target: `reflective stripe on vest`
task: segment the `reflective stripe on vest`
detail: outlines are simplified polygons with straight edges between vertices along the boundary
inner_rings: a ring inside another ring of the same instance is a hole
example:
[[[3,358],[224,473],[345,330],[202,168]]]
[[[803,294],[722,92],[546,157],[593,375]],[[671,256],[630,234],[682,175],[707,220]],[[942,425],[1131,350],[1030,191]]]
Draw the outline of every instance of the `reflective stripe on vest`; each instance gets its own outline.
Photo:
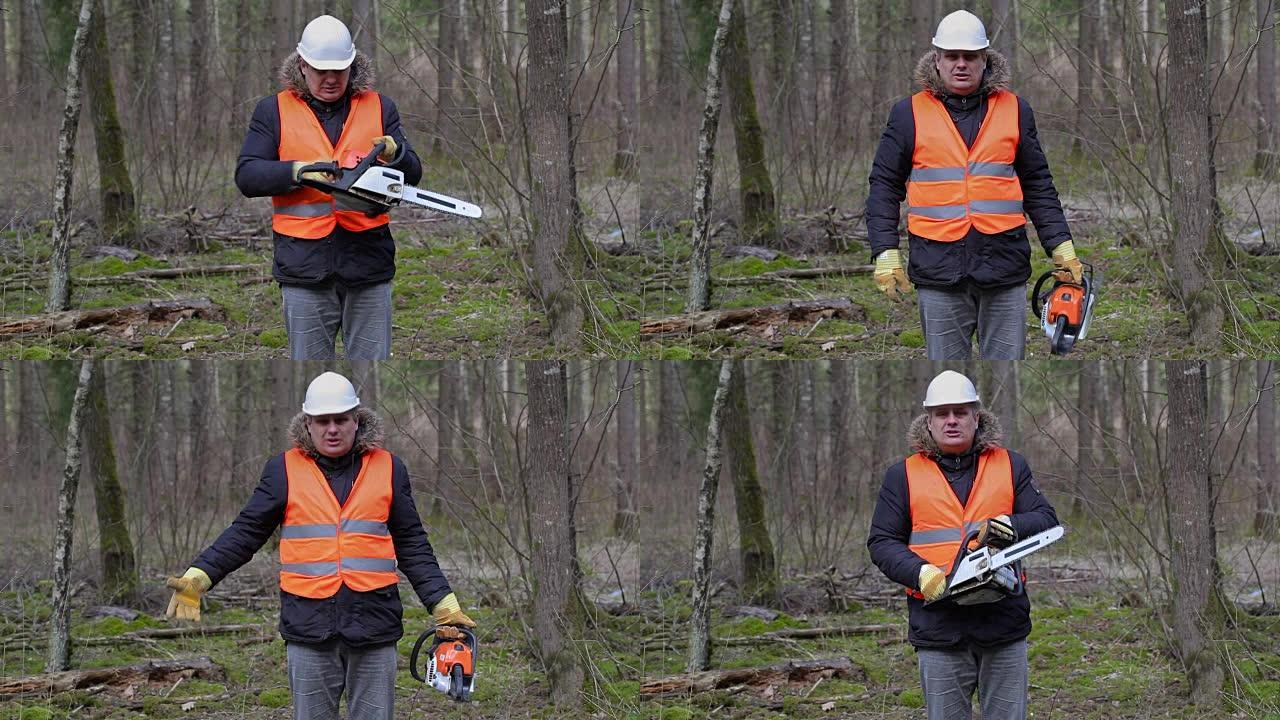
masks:
[[[397,584],[395,546],[387,526],[392,496],[392,465],[390,452],[378,449],[365,452],[360,472],[344,505],[340,506],[321,470],[312,459],[296,448],[285,454],[288,495],[280,542],[280,587],[287,592],[309,598],[325,598],[333,596],[343,584],[354,590],[366,591]]]
[[[948,575],[963,539],[985,520],[1004,514],[1013,514],[1014,486],[1008,450],[994,447],[979,454],[974,480],[966,504],[962,505],[936,462],[918,453],[906,459],[906,470],[912,527],[909,543],[910,550]],[[909,587],[906,592],[914,597],[922,597],[917,591]]]
[[[908,229],[913,235],[937,241],[954,241],[962,239],[972,227],[985,234],[999,233],[1025,225],[1022,189],[1013,164],[1020,136],[1018,98],[1008,91],[994,91],[988,97],[987,111],[972,147],[967,148],[944,104],[929,92],[919,92],[911,98],[915,124],[915,143],[912,160],[913,167],[907,183]]]
[[[277,155],[281,160],[311,162],[321,159],[338,159],[346,157],[350,150],[362,155],[371,151],[373,138],[383,135],[381,98],[376,92],[366,91],[351,96],[347,119],[337,145],[332,144],[315,114],[303,99],[291,91],[282,91],[277,96],[280,118],[280,141]],[[336,225],[357,232],[385,225],[389,220],[387,213],[369,217],[360,211],[335,207],[333,196],[312,188],[300,187],[285,194],[273,197],[273,229],[277,232],[294,238],[317,239],[327,237]]]

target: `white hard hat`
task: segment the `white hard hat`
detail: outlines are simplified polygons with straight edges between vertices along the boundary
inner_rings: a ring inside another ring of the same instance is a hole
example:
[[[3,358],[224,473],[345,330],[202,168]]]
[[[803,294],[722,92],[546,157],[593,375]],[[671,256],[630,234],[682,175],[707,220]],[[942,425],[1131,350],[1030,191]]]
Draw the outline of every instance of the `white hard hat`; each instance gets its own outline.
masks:
[[[317,70],[342,70],[348,68],[356,58],[356,50],[349,30],[343,22],[331,15],[321,15],[308,23],[302,34],[301,41],[297,46],[297,51],[303,60]]]
[[[332,372],[325,372],[314,379],[308,387],[302,408],[303,413],[310,416],[317,416],[344,413],[358,406],[360,401],[352,384],[345,376]]]
[[[942,50],[952,50],[971,51],[985,49],[990,45],[984,25],[978,17],[966,10],[957,10],[947,15],[939,22],[935,35],[932,39],[932,46]]]
[[[973,383],[963,374],[950,370],[946,370],[936,376],[930,383],[926,392],[926,397],[922,404],[925,409],[938,406],[977,403],[981,402]]]

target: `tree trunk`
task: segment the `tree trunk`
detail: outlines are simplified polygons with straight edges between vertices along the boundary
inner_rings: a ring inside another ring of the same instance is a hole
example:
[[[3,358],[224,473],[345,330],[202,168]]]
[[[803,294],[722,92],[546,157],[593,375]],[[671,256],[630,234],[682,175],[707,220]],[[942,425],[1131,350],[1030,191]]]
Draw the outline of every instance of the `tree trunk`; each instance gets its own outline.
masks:
[[[564,3],[553,0],[526,0],[529,41],[529,112],[527,134],[529,141],[529,176],[531,180],[534,272],[536,289],[550,326],[551,339],[557,348],[569,348],[578,344],[584,313],[573,283],[581,276],[584,254],[579,233],[569,114],[571,110],[567,78],[567,22]]]
[[[36,85],[36,63],[35,40],[38,30],[34,21],[33,10],[30,6],[30,0],[14,0],[17,7],[17,24],[15,29],[17,45],[17,71],[16,78],[18,91],[26,94],[28,98],[37,97],[40,93]]]
[[[1256,0],[1258,39],[1256,78],[1259,107],[1257,132],[1257,153],[1255,161],[1255,169],[1266,178],[1273,179],[1280,173],[1280,164],[1277,160],[1275,149],[1276,133],[1274,119],[1277,111],[1276,70],[1276,37],[1273,25],[1275,14],[1273,6],[1275,0]]]
[[[81,364],[65,438],[65,462],[59,494],[57,527],[55,531],[52,606],[46,672],[58,672],[69,668],[71,656],[70,619],[70,569],[76,500],[80,471],[81,429],[90,388],[95,369],[93,360],[84,360]],[[93,0],[85,0],[81,9],[81,26],[87,33],[88,17]]]
[[[700,126],[697,165],[694,181],[694,217],[691,242],[693,248],[685,310],[690,313],[710,308],[711,285],[710,221],[716,138],[721,105],[720,89],[721,65],[734,7],[734,0],[722,0],[717,27],[712,43],[705,87],[705,102]]]
[[[1280,495],[1277,491],[1276,404],[1274,361],[1256,361],[1258,402],[1257,423],[1257,479],[1256,510],[1254,520],[1254,532],[1263,538],[1274,539],[1280,535]]]
[[[836,142],[842,145],[846,137],[848,77],[847,67],[848,59],[848,0],[831,0],[829,10],[830,44],[830,52],[828,60],[828,70],[831,85],[830,102],[835,117],[834,130]]]
[[[8,8],[4,2],[0,0],[0,98],[7,98],[10,94],[8,66],[9,66],[6,36],[7,32],[7,16],[13,2],[8,3]]]
[[[437,479],[430,508],[433,515],[439,513],[446,488],[451,484],[457,482],[455,452],[455,425],[458,414],[458,387],[460,380],[458,374],[457,361],[447,359],[442,361],[438,378],[438,397],[435,420],[437,433]]]
[[[120,482],[111,430],[112,425],[107,398],[105,368],[101,368],[92,379],[86,423],[86,445],[92,469],[93,484],[99,536],[99,553],[103,574],[101,591],[104,603],[132,605],[137,602],[138,578],[133,543],[130,536],[126,510],[125,490]]]
[[[235,110],[226,114],[226,131],[232,140],[237,138],[245,126],[243,109],[247,107],[252,95],[250,87],[250,77],[254,64],[251,50],[253,46],[251,30],[253,21],[252,5],[249,0],[236,0],[235,5],[233,44],[228,50],[231,55],[229,62],[232,67],[232,100],[231,107]]]
[[[684,477],[686,456],[690,453],[686,443],[684,408],[679,376],[681,364],[671,361],[659,361],[657,446],[652,456],[659,458],[668,458],[669,475],[681,482]]]
[[[1093,136],[1095,115],[1093,90],[1094,80],[1094,59],[1096,48],[1098,23],[1097,10],[1097,0],[1078,0],[1078,34],[1075,52],[1077,79],[1075,132],[1072,149],[1073,154],[1081,154],[1084,149],[1084,138]]]
[[[1008,60],[1012,77],[1017,78],[1017,57],[1019,50],[1018,26],[1016,20],[1014,6],[1017,0],[991,0],[992,14],[988,32],[993,40],[993,47],[1004,54]]]
[[[854,510],[859,507],[857,490],[851,495],[847,483],[851,470],[850,464],[851,458],[850,407],[858,407],[855,397],[855,368],[852,361],[844,360],[833,360],[829,362],[828,377],[830,390],[829,419],[828,425],[831,441],[830,459],[831,477],[834,491],[838,497],[854,499]]]
[[[1168,0],[1166,9],[1169,40],[1169,97],[1177,99],[1168,103],[1168,174],[1171,184],[1169,215],[1172,227],[1167,242],[1182,304],[1188,319],[1193,344],[1210,347],[1218,343],[1223,317],[1223,310],[1214,286],[1207,279],[1218,276],[1215,269],[1221,254],[1212,146],[1211,100],[1207,75],[1207,28],[1205,3],[1200,0]]]
[[[773,605],[777,603],[778,575],[772,542],[769,534],[765,513],[765,492],[760,482],[752,437],[744,368],[741,361],[736,361],[729,387],[727,406],[724,412],[724,443],[728,453],[733,485],[739,537],[739,555],[742,568],[742,594],[745,601],[755,604]]]
[[[378,68],[378,55],[379,51],[378,42],[378,0],[351,0],[352,14],[352,25],[350,29],[355,43],[370,58],[375,74]]]
[[[210,80],[208,67],[210,60],[209,48],[213,25],[208,0],[189,0],[188,12],[190,35],[188,75],[189,87],[189,107],[185,109],[184,114],[194,125],[193,129],[194,137],[198,139],[203,136],[210,95]]]
[[[99,194],[102,217],[102,230],[105,241],[130,246],[137,243],[137,217],[133,187],[126,160],[124,132],[120,124],[111,72],[110,47],[102,0],[97,0],[92,22],[85,79],[88,86],[99,174]]]
[[[1218,706],[1224,679],[1222,663],[1214,645],[1222,635],[1224,615],[1216,551],[1216,529],[1213,522],[1214,489],[1210,470],[1208,399],[1205,360],[1194,361],[1171,361],[1166,364],[1169,404],[1167,440],[1169,451],[1166,497],[1170,551],[1169,581],[1172,593],[1168,610],[1173,632],[1175,653],[1182,663],[1190,688],[1190,697],[1195,706]],[[1180,20],[1173,19],[1171,5],[1170,27]]]
[[[678,64],[676,45],[676,38],[679,31],[679,20],[677,11],[672,0],[654,0],[658,6],[658,43],[657,94],[661,96],[664,102],[674,104],[678,102],[679,91]]]
[[[714,515],[719,478],[721,470],[721,443],[722,427],[730,386],[734,372],[734,360],[722,360],[720,366],[718,382],[712,404],[705,444],[705,461],[699,490],[694,548],[694,574],[692,594],[692,615],[690,620],[689,653],[686,669],[689,673],[704,670],[710,666],[711,646],[710,602],[711,562],[713,551]],[[722,10],[722,25],[726,22],[731,0],[725,0]]]
[[[635,154],[633,124],[636,118],[637,99],[636,92],[636,37],[634,29],[638,18],[634,0],[616,0],[618,43],[615,61],[617,104],[616,131],[616,144],[614,170],[618,175],[628,178],[633,176],[635,169]]]
[[[637,366],[633,361],[621,360],[616,362],[616,378],[618,397],[618,405],[616,419],[616,446],[617,464],[613,529],[614,534],[625,539],[634,540],[638,529],[638,517],[635,505],[634,493],[636,474],[636,392]]]
[[[454,86],[456,44],[458,23],[457,10],[457,0],[445,0],[441,6],[438,18],[438,40],[435,54],[437,77],[437,93],[436,136],[432,149],[432,154],[438,157],[443,155],[454,136],[453,125],[456,121],[455,112],[456,98]]]
[[[736,153],[740,180],[738,189],[742,210],[740,237],[744,243],[771,245],[778,241],[778,219],[772,181],[766,164],[764,140],[764,132],[759,120],[751,68],[750,45],[748,40],[743,0],[736,0],[724,51],[725,83],[734,125]]]
[[[1095,476],[1094,459],[1096,403],[1098,391],[1098,363],[1084,362],[1079,364],[1078,393],[1076,409],[1077,443],[1076,474],[1077,479],[1072,512],[1078,516],[1085,512],[1095,512],[1099,509],[1093,506],[1093,502],[1097,495],[1094,491],[1098,486],[1100,480]]]
[[[529,541],[533,576],[533,626],[537,652],[547,678],[552,702],[562,708],[579,706],[584,673],[573,645],[581,635],[582,615],[579,605],[579,574],[575,549],[574,524],[574,505],[567,424],[567,389],[564,361],[532,361],[527,366],[529,403],[527,488],[526,502],[529,509]],[[535,14],[544,11],[537,0],[527,0],[531,24],[539,21]],[[551,11],[563,19],[562,9],[558,12]]]
[[[62,311],[70,307],[71,287],[70,238],[70,212],[76,137],[81,107],[81,66],[86,54],[95,0],[82,0],[67,73],[66,97],[59,137],[58,155],[54,191],[54,219],[52,231],[52,255],[47,298],[45,308],[46,312]]]

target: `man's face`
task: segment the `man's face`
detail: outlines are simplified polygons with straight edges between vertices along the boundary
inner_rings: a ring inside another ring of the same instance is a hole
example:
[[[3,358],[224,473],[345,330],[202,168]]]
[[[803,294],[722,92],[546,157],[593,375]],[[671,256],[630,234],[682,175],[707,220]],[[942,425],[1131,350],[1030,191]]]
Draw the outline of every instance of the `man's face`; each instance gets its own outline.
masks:
[[[299,60],[300,67],[309,91],[313,97],[328,103],[335,102],[345,94],[350,74],[350,67],[342,70],[317,70],[304,61]]]
[[[928,409],[928,426],[932,437],[943,453],[955,455],[968,451],[973,445],[978,424],[978,413],[975,404],[958,404],[932,407]]]
[[[306,422],[312,442],[320,454],[330,458],[341,457],[350,451],[353,446],[358,426],[353,411],[339,414],[312,416],[306,416]]]
[[[986,62],[986,53],[981,51],[937,50],[935,65],[946,90],[955,95],[968,95],[976,91],[981,82]]]

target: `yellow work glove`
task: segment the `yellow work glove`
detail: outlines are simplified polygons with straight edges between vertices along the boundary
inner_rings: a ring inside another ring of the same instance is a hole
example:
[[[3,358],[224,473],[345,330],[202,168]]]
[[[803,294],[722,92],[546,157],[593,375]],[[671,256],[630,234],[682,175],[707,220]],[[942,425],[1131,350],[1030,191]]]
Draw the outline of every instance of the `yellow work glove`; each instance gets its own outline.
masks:
[[[920,569],[919,578],[920,592],[924,595],[925,599],[931,601],[940,597],[946,592],[946,576],[940,568],[931,564],[926,564]]]
[[[979,526],[979,532],[977,540],[977,547],[987,546],[1001,549],[1013,544],[1017,539],[1017,535],[1012,525],[1008,515],[1001,515],[982,522]]]
[[[1054,276],[1059,280],[1065,282],[1069,281],[1078,284],[1082,283],[1083,273],[1083,265],[1077,257],[1072,240],[1067,240],[1053,248],[1052,257],[1059,271]]]
[[[294,182],[300,182],[303,178],[313,180],[330,182],[334,179],[333,175],[327,172],[313,171],[301,173],[301,168],[316,163],[329,161],[325,160],[316,160],[311,162],[296,161],[292,163],[292,175]]]
[[[888,249],[876,256],[873,277],[880,290],[893,300],[897,300],[900,292],[904,294],[910,292],[912,288],[902,267],[900,252],[896,249]]]
[[[437,635],[447,637],[450,633],[442,634],[440,630],[447,626],[462,626],[470,628],[476,627],[476,623],[462,611],[455,594],[451,592],[435,604],[432,610],[434,621],[437,627]],[[455,639],[460,636],[454,630],[450,639]]]
[[[175,617],[180,620],[201,621],[200,611],[202,595],[211,587],[211,581],[207,574],[199,568],[190,567],[182,577],[169,577],[166,581],[166,586],[174,590],[166,611],[166,617]]]
[[[389,163],[395,159],[398,149],[398,145],[394,139],[388,135],[384,135],[373,139],[372,143],[375,147],[378,143],[385,143],[385,147],[378,157],[385,163]]]

